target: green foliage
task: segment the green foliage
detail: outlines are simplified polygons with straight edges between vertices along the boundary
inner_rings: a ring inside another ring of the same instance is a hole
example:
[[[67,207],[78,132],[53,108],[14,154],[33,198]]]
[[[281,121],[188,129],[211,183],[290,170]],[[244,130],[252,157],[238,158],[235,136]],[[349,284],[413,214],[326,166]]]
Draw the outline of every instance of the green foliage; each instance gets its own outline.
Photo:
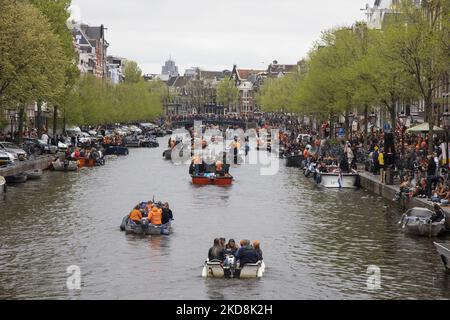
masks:
[[[220,82],[216,89],[217,102],[224,105],[229,106],[233,105],[237,103],[239,98],[239,91],[235,84],[235,81],[232,79],[227,77]]]
[[[11,0],[0,0],[0,47],[0,105],[4,107],[11,107],[21,104],[29,103],[39,99],[45,99],[49,101],[61,95],[64,90],[64,53],[60,38],[53,33],[51,25],[38,9],[28,3],[18,2]]]
[[[152,120],[162,114],[162,106],[160,92],[149,90],[149,85],[144,81],[136,83],[123,83],[115,85],[97,78],[91,75],[85,75],[77,82],[67,99],[66,118],[67,124],[88,125],[105,124],[119,122],[124,122],[145,121]]]
[[[136,62],[129,60],[127,60],[124,65],[124,74],[125,82],[128,83],[137,83],[142,82],[144,81],[141,70]]]

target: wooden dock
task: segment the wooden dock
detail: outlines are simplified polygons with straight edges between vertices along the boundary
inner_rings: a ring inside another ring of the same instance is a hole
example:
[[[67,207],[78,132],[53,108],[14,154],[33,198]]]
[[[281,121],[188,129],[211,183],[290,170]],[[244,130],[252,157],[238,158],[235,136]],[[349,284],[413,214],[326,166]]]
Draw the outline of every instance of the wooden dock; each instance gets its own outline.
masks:
[[[0,169],[0,176],[6,177],[16,175],[27,171],[36,170],[45,170],[49,168],[51,164],[55,157],[55,155],[46,155],[38,158],[34,160],[30,160],[17,162],[13,165],[1,168]]]

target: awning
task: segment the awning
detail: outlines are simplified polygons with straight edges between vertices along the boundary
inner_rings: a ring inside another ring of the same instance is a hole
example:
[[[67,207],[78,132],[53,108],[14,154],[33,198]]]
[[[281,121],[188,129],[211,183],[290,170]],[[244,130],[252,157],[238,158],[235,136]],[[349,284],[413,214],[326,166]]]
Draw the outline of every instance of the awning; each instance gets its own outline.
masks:
[[[422,123],[422,124],[415,126],[405,131],[408,133],[418,133],[429,132],[429,124],[427,123]],[[443,132],[446,131],[442,128],[435,126],[434,127],[434,132],[438,133],[439,132]]]

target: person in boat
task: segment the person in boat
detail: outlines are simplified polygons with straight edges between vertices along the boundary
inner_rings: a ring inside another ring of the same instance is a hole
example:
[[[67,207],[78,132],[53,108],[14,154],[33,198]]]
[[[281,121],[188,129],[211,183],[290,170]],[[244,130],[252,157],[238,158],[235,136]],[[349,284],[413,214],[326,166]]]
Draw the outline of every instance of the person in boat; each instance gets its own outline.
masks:
[[[225,254],[230,255],[231,255],[235,256],[239,248],[238,248],[237,244],[236,244],[234,239],[230,239],[225,247]]]
[[[438,222],[443,221],[441,220],[445,219],[445,214],[443,210],[439,204],[435,203],[434,206],[434,210],[435,212],[430,219],[431,223]]]
[[[253,247],[259,256],[259,260],[263,260],[263,256],[262,251],[260,247],[260,241],[258,240],[254,240],[252,243]]]
[[[136,223],[141,223],[142,215],[139,204],[138,206],[137,204],[132,211],[131,211],[129,215],[129,219]]]
[[[224,248],[225,250],[226,244],[226,239],[224,237],[220,237],[222,238],[219,238],[219,242],[223,249]]]
[[[241,268],[247,264],[250,263],[257,263],[260,259],[261,258],[258,253],[252,246],[249,240],[244,240],[240,243],[242,243],[242,247],[237,251],[236,256],[235,255],[237,261],[238,261]]]
[[[224,167],[222,162],[218,160],[217,162],[216,160],[215,167],[215,172],[217,176],[224,176],[225,174]]]
[[[173,219],[173,214],[171,209],[169,208],[169,204],[166,202],[165,202],[162,208],[162,225],[165,225],[170,224],[171,221],[175,219]]]
[[[72,158],[80,158],[81,156],[80,150],[77,148],[75,148],[75,150],[73,154],[72,153]]]
[[[150,212],[149,213],[147,218],[150,223],[154,225],[161,225],[162,223],[162,209],[157,206],[153,206]]]
[[[199,176],[200,175],[200,171],[202,163],[202,160],[200,155],[196,154],[193,157],[194,172],[195,176]]]
[[[208,254],[208,260],[211,261],[218,261],[223,262],[225,258],[225,253],[224,249],[220,244],[220,240],[219,238],[215,238],[214,241],[213,246],[209,249]]]

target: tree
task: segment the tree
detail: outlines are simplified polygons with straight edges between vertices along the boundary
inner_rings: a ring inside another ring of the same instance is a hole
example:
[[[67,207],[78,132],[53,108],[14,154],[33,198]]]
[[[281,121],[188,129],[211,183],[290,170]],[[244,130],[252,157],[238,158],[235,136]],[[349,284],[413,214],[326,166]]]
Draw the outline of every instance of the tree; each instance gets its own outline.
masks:
[[[389,49],[386,56],[399,64],[404,71],[408,74],[414,82],[416,91],[425,104],[426,120],[429,124],[430,132],[429,152],[433,151],[433,144],[434,126],[436,122],[436,115],[433,107],[434,97],[440,84],[445,78],[450,69],[448,20],[449,21],[449,0],[432,0],[423,2],[419,7],[409,1],[402,1],[399,13],[384,29],[386,36],[386,42]]]
[[[64,75],[64,55],[60,39],[53,33],[50,25],[45,17],[36,8],[29,4],[10,0],[0,0],[0,45],[0,106],[13,108],[18,107],[19,111],[19,118],[21,119],[26,104],[44,97],[50,100],[60,96],[63,91]],[[23,123],[19,122],[19,136],[20,138]]]
[[[124,65],[124,78],[126,83],[138,83],[144,81],[142,76],[142,72],[137,63],[133,61],[129,60],[127,60]]]
[[[239,91],[235,84],[234,80],[228,77],[224,78],[219,84],[216,89],[216,99],[217,103],[227,106],[230,111],[231,106],[235,105],[238,101],[239,97]]]

